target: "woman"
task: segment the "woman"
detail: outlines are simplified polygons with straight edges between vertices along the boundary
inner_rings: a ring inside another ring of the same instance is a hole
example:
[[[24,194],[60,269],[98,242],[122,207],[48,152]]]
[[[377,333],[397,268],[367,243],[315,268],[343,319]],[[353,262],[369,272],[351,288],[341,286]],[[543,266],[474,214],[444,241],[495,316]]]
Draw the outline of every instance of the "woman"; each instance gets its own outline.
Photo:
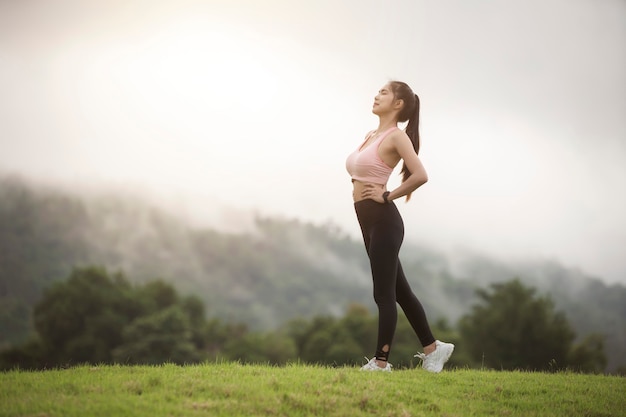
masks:
[[[404,196],[409,200],[412,192],[428,181],[427,175],[418,157],[419,145],[419,134],[418,130],[420,105],[418,97],[405,82],[393,81],[385,85],[376,95],[372,110],[379,118],[378,128],[367,135],[365,141],[347,158],[346,167],[352,178],[354,205],[363,236],[372,271],[374,299],[379,310],[378,337],[375,357],[360,369],[371,371],[392,371],[388,359],[397,321],[396,301],[400,305],[424,348],[424,352],[414,355],[422,359],[424,369],[433,372],[440,372],[452,353],[455,345],[441,342],[433,337],[423,307],[412,291],[403,272],[398,256],[404,233],[403,221],[393,201]],[[386,184],[391,173],[399,161],[403,161],[403,179],[401,185],[393,190],[387,191]],[[397,127],[398,123],[409,121],[404,132]]]

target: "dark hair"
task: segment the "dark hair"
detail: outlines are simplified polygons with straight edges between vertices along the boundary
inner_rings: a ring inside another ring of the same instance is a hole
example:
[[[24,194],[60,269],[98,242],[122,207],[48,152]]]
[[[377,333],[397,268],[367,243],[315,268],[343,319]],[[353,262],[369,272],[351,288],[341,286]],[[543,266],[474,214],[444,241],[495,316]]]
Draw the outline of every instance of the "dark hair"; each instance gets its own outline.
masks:
[[[408,121],[405,131],[412,143],[416,153],[419,154],[420,141],[419,134],[419,122],[420,102],[419,98],[406,83],[399,81],[392,81],[389,83],[395,99],[403,100],[404,104],[398,115],[398,122],[404,122]],[[404,182],[411,174],[404,162],[402,169],[402,181]],[[411,195],[409,192],[406,199],[408,201]]]

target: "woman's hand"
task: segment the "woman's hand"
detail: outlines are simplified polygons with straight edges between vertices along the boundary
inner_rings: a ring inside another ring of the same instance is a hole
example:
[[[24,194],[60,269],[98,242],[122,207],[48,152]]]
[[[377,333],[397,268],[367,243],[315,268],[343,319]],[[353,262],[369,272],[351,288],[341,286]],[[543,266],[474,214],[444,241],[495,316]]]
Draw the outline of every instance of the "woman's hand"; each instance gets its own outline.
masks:
[[[371,199],[379,203],[384,203],[383,194],[385,190],[384,186],[377,184],[369,183],[365,183],[362,190],[361,195],[363,199]]]

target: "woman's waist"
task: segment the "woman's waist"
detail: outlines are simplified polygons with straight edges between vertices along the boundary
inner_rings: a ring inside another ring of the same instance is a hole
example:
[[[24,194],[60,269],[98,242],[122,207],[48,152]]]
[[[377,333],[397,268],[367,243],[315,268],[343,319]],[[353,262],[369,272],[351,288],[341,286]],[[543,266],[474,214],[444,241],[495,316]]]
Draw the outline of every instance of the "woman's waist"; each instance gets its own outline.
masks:
[[[353,198],[354,202],[363,201],[361,200],[369,199],[369,197],[367,198],[362,197],[362,194],[366,187],[366,184],[372,185],[378,189],[382,192],[386,191],[386,184],[379,184],[370,182],[366,182],[353,179],[352,181],[353,187]]]

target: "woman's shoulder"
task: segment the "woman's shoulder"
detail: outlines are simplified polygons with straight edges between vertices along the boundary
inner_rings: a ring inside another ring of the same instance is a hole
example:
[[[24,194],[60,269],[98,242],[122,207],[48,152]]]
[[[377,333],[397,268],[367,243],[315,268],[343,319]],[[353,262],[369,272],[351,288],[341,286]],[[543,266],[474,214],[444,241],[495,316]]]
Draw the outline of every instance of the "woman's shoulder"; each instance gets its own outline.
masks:
[[[406,140],[410,141],[410,139],[406,133],[404,129],[396,128],[398,129],[393,130],[389,135],[389,137],[393,142],[406,141]]]

